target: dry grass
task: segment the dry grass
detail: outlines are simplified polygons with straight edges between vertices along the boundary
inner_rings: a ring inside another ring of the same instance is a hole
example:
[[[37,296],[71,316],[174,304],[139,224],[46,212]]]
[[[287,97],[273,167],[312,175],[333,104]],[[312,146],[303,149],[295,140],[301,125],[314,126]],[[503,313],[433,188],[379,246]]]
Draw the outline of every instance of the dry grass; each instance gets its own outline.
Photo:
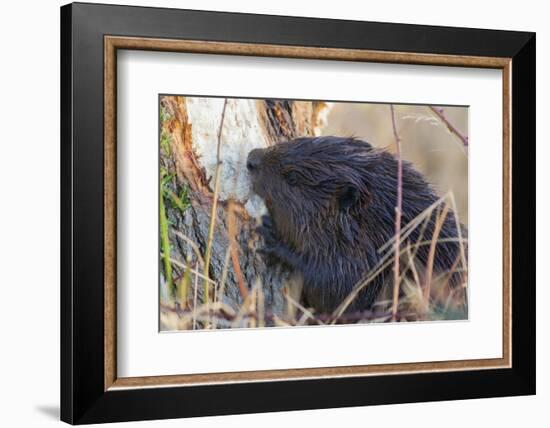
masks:
[[[254,328],[268,326],[293,326],[362,323],[369,322],[392,322],[429,321],[467,318],[467,283],[455,287],[449,284],[449,278],[453,271],[464,271],[465,262],[460,257],[450,271],[436,274],[432,270],[434,253],[438,241],[437,225],[441,225],[448,214],[453,197],[449,193],[401,229],[403,240],[417,228],[421,230],[420,241],[401,246],[397,258],[395,251],[396,236],[380,249],[385,252],[378,264],[360,281],[332,314],[318,314],[311,308],[304,307],[285,291],[286,303],[294,309],[282,315],[273,313],[265,304],[262,284],[258,281],[251,286],[240,307],[232,307],[222,301],[231,255],[231,248],[227,250],[221,281],[216,282],[200,272],[203,267],[203,257],[198,254],[196,266],[170,258],[171,263],[181,269],[192,279],[186,282],[193,291],[194,301],[178,302],[169,300],[161,303],[161,322],[163,330],[176,330],[230,328]],[[397,280],[398,298],[394,299],[395,277],[391,279],[381,292],[372,310],[347,314],[347,309],[362,289],[368,286],[379,275],[394,264],[399,259],[400,272]],[[197,301],[198,288],[206,282],[213,291],[214,299],[206,303]],[[424,267],[416,260],[416,253],[421,246],[429,246],[431,263]],[[436,213],[436,229],[431,240],[424,240],[422,231],[433,214]],[[466,239],[456,238],[464,255]]]

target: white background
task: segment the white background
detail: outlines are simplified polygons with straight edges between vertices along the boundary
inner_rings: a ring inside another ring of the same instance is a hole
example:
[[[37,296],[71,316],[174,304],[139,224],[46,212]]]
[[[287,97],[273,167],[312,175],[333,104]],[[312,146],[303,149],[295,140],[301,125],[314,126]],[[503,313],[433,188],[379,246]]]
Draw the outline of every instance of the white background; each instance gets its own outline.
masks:
[[[129,377],[234,371],[436,361],[463,359],[501,358],[502,354],[502,264],[500,258],[487,265],[484,261],[487,254],[502,254],[502,74],[501,70],[385,64],[331,62],[293,59],[253,58],[154,52],[123,51],[118,54],[118,140],[118,284],[118,347],[118,376]],[[426,323],[333,326],[329,327],[250,329],[236,331],[186,332],[158,335],[158,163],[158,94],[167,92],[206,95],[223,95],[383,102],[426,103],[469,105],[469,182],[474,184],[469,188],[469,320]],[[218,352],[202,352],[208,349],[234,349],[220,360]],[[485,166],[488,158],[495,162],[490,169]],[[218,79],[220,67],[223,67],[223,79]],[[254,79],[241,77],[253,74]],[[333,86],[325,82],[339,82]]]
[[[59,380],[59,52],[59,0],[4,2],[0,15],[0,28],[2,39],[0,157],[1,208],[0,213],[0,324],[1,328],[0,379],[2,379],[0,417],[3,426],[40,427],[58,424]],[[140,423],[141,426],[165,426],[210,427],[222,424],[229,427],[334,426],[351,426],[464,427],[488,424],[501,427],[542,426],[548,423],[547,407],[550,402],[550,369],[546,363],[549,359],[550,317],[546,302],[550,297],[548,271],[543,268],[537,273],[538,396],[453,402],[431,403],[264,414]],[[282,0],[274,2],[250,2],[234,0],[133,1],[125,3],[206,9],[369,20],[537,31],[537,76],[550,76],[548,60],[550,36],[544,2],[525,0],[521,2],[484,2],[465,0],[448,5],[436,0],[425,1],[359,2],[352,0],[333,2]],[[547,101],[549,86],[548,79],[541,78],[538,83],[537,110],[538,181],[537,228],[537,265],[544,267],[550,257],[547,242],[550,238],[548,223],[543,222],[550,208],[548,189],[550,170],[545,164],[550,155],[548,128],[543,126],[550,114]],[[139,426],[135,423],[124,426]]]

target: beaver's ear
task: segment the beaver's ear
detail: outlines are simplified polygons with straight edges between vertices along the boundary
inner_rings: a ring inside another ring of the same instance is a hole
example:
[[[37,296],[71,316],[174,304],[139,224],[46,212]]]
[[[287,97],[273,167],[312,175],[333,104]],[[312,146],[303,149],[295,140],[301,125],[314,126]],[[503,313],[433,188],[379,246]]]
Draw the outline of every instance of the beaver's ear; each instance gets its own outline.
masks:
[[[349,184],[344,185],[339,191],[337,195],[338,207],[343,210],[346,210],[356,205],[359,199],[359,191],[355,185]]]

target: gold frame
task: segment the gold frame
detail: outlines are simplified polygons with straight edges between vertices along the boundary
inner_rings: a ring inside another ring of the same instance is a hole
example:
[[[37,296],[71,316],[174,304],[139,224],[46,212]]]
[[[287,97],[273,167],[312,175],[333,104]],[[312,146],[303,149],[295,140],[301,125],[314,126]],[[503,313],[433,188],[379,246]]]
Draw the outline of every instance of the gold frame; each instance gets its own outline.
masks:
[[[511,153],[511,58],[426,54],[361,50],[219,42],[109,36],[104,36],[104,282],[104,390],[132,388],[247,382],[317,378],[351,377],[375,375],[505,368],[511,367],[511,272],[511,190],[512,176]],[[501,69],[503,74],[503,331],[503,358],[395,364],[370,365],[216,373],[120,378],[116,374],[116,53],[117,49],[164,51],[176,52],[313,59],[471,67]]]

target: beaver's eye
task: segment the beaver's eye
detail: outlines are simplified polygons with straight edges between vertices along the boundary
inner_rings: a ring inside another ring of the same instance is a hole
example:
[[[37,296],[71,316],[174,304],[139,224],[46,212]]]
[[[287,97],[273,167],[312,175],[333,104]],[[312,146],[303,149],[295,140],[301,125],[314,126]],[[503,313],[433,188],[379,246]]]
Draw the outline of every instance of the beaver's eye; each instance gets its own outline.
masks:
[[[295,186],[297,183],[298,185],[298,174],[294,171],[290,171],[286,176],[287,183],[292,186]]]

